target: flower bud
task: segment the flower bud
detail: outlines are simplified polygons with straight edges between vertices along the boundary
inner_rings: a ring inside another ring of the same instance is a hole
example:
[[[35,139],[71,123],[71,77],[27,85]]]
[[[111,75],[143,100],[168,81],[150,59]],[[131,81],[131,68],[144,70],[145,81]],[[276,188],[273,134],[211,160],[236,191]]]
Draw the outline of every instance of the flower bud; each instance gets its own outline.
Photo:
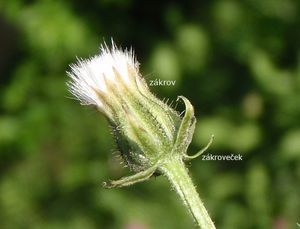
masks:
[[[77,64],[71,65],[71,72],[68,73],[72,80],[68,84],[71,93],[84,105],[93,105],[106,116],[113,130],[114,136],[122,156],[125,161],[130,168],[135,171],[143,171],[151,167],[156,165],[168,157],[185,154],[187,147],[190,143],[194,128],[195,121],[193,109],[188,100],[182,97],[187,107],[184,121],[177,112],[153,95],[150,91],[145,81],[141,76],[139,72],[139,65],[135,58],[132,50],[126,51],[120,50],[112,42],[112,48],[109,48],[105,45],[100,47],[100,54],[86,60],[79,59]]]

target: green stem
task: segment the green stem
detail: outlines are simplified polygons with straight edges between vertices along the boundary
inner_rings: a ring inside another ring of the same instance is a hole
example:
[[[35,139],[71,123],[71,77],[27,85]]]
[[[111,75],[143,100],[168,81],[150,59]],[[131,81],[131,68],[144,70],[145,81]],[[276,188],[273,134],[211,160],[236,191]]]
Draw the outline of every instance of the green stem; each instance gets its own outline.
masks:
[[[203,229],[215,229],[214,223],[212,221],[199,196],[184,164],[182,160],[178,158],[173,158],[168,161],[159,168],[169,180],[189,210],[196,222],[199,227]]]

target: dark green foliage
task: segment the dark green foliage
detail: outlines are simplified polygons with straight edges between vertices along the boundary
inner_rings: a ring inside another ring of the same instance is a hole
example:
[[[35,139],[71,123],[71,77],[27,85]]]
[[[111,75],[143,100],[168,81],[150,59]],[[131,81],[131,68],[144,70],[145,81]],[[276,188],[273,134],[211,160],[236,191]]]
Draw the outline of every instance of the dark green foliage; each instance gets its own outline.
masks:
[[[80,106],[71,99],[66,87],[68,64],[75,61],[76,56],[85,57],[96,54],[100,43],[113,37],[117,44],[127,47],[133,46],[147,82],[154,79],[176,80],[175,86],[162,86],[150,87],[159,98],[167,97],[174,101],[178,95],[185,95],[194,106],[197,124],[189,155],[193,154],[207,143],[212,133],[216,136],[214,142],[207,152],[216,155],[243,154],[243,161],[202,161],[200,157],[191,162],[190,170],[201,196],[218,228],[296,228],[300,220],[300,66],[299,1],[259,0],[236,1],[232,0],[211,1],[206,3],[199,1],[183,1],[179,3],[167,1],[131,1],[97,0],[93,1],[47,0],[36,1],[10,0],[0,2],[0,213],[0,228],[7,229],[14,228],[86,228],[130,228],[138,224],[138,228],[179,229],[193,228],[193,224],[175,193],[171,193],[166,180],[159,177],[127,188],[108,190],[102,188],[101,183],[109,178],[117,178],[127,175],[128,170],[123,168],[114,155],[115,147],[107,122],[100,113],[89,108]],[[177,109],[183,110],[183,104],[178,104]]]

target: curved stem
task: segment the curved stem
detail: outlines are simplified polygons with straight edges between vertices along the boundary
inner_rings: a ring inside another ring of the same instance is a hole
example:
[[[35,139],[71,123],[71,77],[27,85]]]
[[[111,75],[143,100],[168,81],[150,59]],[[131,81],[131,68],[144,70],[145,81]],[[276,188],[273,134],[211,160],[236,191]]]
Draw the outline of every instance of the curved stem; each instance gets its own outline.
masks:
[[[199,227],[203,229],[215,229],[214,223],[212,221],[199,196],[184,164],[181,159],[176,158],[172,158],[172,159],[168,161],[160,167],[160,169],[172,184],[175,189],[189,210],[196,222]]]

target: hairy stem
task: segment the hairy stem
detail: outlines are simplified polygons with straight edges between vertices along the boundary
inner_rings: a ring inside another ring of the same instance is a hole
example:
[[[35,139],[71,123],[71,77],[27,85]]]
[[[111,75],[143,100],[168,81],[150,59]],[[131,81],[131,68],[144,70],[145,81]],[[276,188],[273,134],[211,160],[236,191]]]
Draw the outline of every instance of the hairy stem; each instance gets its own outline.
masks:
[[[213,223],[198,194],[185,166],[183,162],[180,158],[173,158],[168,161],[159,168],[172,184],[175,189],[189,210],[196,222],[199,227],[203,229],[215,229],[214,223]]]

